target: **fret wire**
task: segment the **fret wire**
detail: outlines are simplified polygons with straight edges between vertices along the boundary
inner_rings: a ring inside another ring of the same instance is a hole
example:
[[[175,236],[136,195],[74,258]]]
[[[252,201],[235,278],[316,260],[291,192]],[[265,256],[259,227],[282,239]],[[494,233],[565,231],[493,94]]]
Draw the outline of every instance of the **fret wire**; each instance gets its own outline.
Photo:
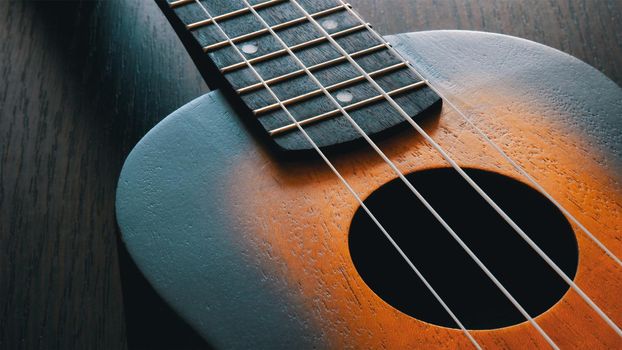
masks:
[[[269,32],[269,28],[262,28],[262,29],[235,37],[230,40],[225,40],[203,47],[204,51],[208,52],[224,47],[228,46],[230,41],[236,43],[250,39],[260,36]],[[308,21],[306,17],[303,16],[298,18],[285,22],[277,24],[271,27],[274,30],[280,30],[285,29],[304,22]],[[317,18],[325,16],[340,11],[351,5],[347,4],[342,4],[328,9],[311,14],[312,18]]]
[[[173,9],[174,9],[181,6],[189,4],[194,2],[194,0],[179,0],[169,3],[169,6]]]
[[[286,106],[295,103],[302,102],[323,93],[323,89],[317,89],[280,102]],[[366,79],[364,75],[359,75],[359,76],[340,82],[336,83],[325,88],[328,91],[332,91],[352,85],[362,81]],[[372,77],[377,77],[407,66],[409,62],[405,61],[368,73]],[[254,110],[253,113],[257,116],[280,108],[280,103],[276,103]]]
[[[214,20],[218,21],[225,20],[239,16],[251,11],[249,7],[245,7],[240,9],[204,20],[187,25],[186,27],[188,30],[192,30],[211,24]],[[269,0],[252,6],[253,9],[260,9],[278,4],[288,0]],[[188,1],[192,2],[195,0],[190,0]]]
[[[346,60],[346,56],[342,56],[308,67],[309,71],[313,72],[314,71],[336,65]],[[290,79],[305,74],[304,70],[301,69],[273,78],[264,81],[269,85]],[[388,47],[387,43],[384,43],[355,52],[350,55],[351,57],[356,58],[384,49]],[[238,89],[236,93],[243,94],[254,91],[263,87],[263,84],[260,82]]]
[[[384,100],[384,95],[377,95],[370,98],[342,107],[346,111],[350,111],[362,108],[373,103]],[[341,113],[340,109],[336,109],[302,120],[298,122],[301,125],[305,125],[339,115]],[[396,96],[426,85],[428,83],[424,80],[388,92],[388,96]],[[297,128],[296,123],[292,123],[269,131],[270,136],[275,136],[294,129]]]
[[[251,64],[253,64],[284,55],[288,53],[288,49],[281,49],[249,60],[247,61]],[[323,36],[289,47],[290,50],[295,51],[329,40],[327,36]],[[347,35],[352,33],[366,28],[366,24],[362,24],[328,35],[332,38],[336,38]],[[221,69],[221,73],[226,73],[237,70],[246,66],[246,62],[242,61],[225,67]]]

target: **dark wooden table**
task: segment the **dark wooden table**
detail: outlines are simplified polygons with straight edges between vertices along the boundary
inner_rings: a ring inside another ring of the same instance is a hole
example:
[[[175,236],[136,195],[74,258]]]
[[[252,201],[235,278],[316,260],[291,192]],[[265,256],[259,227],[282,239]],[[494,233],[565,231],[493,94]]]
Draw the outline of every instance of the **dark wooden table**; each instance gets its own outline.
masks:
[[[167,23],[151,0],[54,1],[38,2],[0,0],[0,349],[116,349],[129,347],[195,348],[205,346],[157,297],[138,273],[119,241],[114,212],[115,185],[123,160],[140,137],[167,114],[208,90]],[[526,0],[506,1],[484,0],[351,0],[354,6],[383,33],[435,29],[468,29],[505,33],[537,41],[574,55],[599,69],[620,85],[622,77],[622,0]]]

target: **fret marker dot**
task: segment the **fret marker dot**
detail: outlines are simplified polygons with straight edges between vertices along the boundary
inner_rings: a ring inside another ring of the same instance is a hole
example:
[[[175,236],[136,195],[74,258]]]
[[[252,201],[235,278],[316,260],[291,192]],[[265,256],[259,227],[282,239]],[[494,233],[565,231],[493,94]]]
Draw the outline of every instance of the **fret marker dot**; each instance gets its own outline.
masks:
[[[253,54],[257,52],[258,50],[258,46],[254,44],[244,44],[241,48],[244,53],[249,54]]]
[[[321,24],[324,29],[330,30],[335,29],[338,27],[338,23],[334,20],[326,20],[321,23]]]
[[[353,96],[350,92],[346,91],[342,91],[337,94],[336,97],[340,102],[344,102],[345,103],[350,102],[353,100]]]

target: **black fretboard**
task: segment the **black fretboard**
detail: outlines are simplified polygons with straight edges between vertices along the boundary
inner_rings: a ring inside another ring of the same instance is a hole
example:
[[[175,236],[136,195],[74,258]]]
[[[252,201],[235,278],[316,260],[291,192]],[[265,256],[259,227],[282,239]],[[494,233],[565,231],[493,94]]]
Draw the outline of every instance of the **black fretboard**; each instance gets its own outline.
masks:
[[[279,41],[242,0],[171,0],[158,2],[186,45],[211,87],[221,88],[237,97],[247,112],[248,117],[256,119],[272,140],[284,150],[302,150],[311,148],[288,116],[251,69],[251,65],[320,147],[329,146],[359,139],[360,135],[313,80],[308,75]],[[401,57],[393,53],[383,40],[379,40],[364,22],[353,12],[348,4],[337,0],[264,0],[249,0],[251,6],[279,37],[347,111],[350,115],[370,136],[403,124],[404,119],[349,61],[305,15],[310,15],[412,118],[440,104],[440,100],[408,66]],[[302,12],[296,3],[307,12]]]

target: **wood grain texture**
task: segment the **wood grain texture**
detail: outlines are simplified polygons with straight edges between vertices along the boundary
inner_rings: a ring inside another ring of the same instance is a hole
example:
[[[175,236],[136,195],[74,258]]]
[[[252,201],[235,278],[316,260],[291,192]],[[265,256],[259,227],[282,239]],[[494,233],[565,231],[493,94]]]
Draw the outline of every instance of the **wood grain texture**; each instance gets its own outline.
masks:
[[[509,1],[481,0],[447,0],[443,1],[431,0],[385,0],[381,1],[369,0],[352,0],[351,2],[368,21],[375,24],[380,33],[387,34],[422,30],[449,29],[477,30],[511,35],[535,41],[568,53],[588,63],[604,73],[618,84],[622,86],[622,65],[614,63],[621,61],[622,53],[622,2],[615,0],[559,0],[547,1],[531,0]]]
[[[126,346],[125,318],[118,261],[114,197],[118,173],[125,156],[135,142],[163,116],[206,89],[174,34],[168,30],[168,25],[154,3],[141,1],[65,2],[2,2],[0,6],[0,37],[2,54],[0,96],[0,175],[2,182],[0,189],[0,266],[2,278],[0,285],[0,347],[7,349],[120,349]]]
[[[123,260],[120,272],[117,261],[116,225],[114,219],[114,189],[123,159],[138,139],[167,114],[208,90],[163,16],[151,1],[110,1],[66,2],[0,1],[0,209],[0,346],[11,349],[124,348],[126,337],[120,273],[127,272],[124,283],[140,277],[132,274],[129,260]],[[566,51],[597,67],[618,83],[622,83],[620,60],[622,48],[622,4],[616,0],[596,1],[560,0],[544,2],[533,0],[502,2],[487,0],[416,1],[398,0],[384,1],[352,0],[353,5],[383,33],[444,28],[487,30],[525,37]],[[131,324],[144,324],[148,327],[170,327],[158,301],[149,297],[145,288],[134,294],[125,295],[125,313]],[[153,344],[183,344],[185,338],[170,339],[162,332],[157,336],[152,333]],[[153,303],[138,308],[152,313],[137,316],[136,307],[144,298]],[[129,338],[141,328],[129,325]]]

